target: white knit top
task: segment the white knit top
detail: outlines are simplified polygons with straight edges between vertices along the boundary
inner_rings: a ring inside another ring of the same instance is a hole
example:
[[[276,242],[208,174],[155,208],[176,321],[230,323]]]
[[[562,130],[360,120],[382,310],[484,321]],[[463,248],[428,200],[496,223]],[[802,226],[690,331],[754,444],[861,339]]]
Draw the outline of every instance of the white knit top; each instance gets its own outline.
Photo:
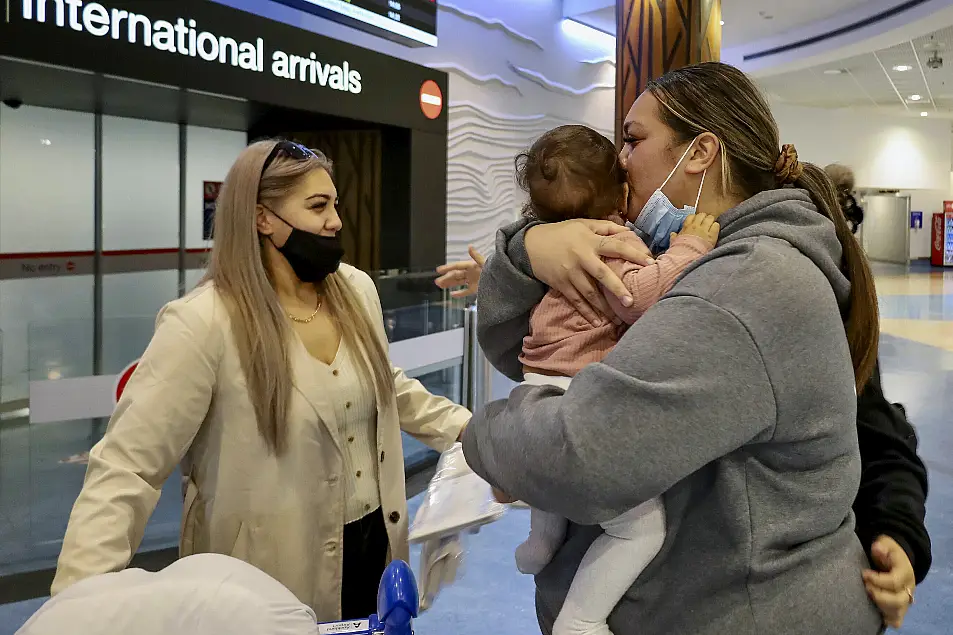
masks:
[[[332,402],[334,409],[343,451],[344,466],[345,524],[356,521],[381,507],[378,479],[377,444],[377,410],[373,379],[361,376],[353,355],[342,340],[335,358],[330,365],[321,364],[327,375],[327,384],[333,392]]]

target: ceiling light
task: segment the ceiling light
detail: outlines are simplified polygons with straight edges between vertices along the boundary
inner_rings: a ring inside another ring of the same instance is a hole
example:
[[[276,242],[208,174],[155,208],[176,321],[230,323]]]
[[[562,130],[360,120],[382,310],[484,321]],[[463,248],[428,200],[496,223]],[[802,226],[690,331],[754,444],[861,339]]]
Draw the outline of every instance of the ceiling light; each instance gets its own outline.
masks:
[[[921,118],[922,117],[926,117],[928,116],[928,112],[924,111],[920,113]]]
[[[724,20],[720,20],[720,25],[723,26],[724,26],[725,23]]]
[[[847,72],[846,69],[827,69],[822,72],[827,75],[838,75],[843,74]]]
[[[918,94],[914,94],[909,96],[909,100],[912,101],[918,101],[922,100],[922,96]]]
[[[895,71],[902,72],[910,71],[913,67],[909,65],[897,65],[893,67],[894,72]]]

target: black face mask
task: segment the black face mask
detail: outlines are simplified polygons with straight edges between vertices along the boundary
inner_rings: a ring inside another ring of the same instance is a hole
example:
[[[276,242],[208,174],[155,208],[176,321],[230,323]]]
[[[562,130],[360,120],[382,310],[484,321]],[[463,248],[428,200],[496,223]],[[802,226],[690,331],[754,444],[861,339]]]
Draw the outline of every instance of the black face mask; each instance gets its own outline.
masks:
[[[274,215],[291,228],[291,233],[283,246],[276,248],[288,261],[299,280],[308,283],[318,283],[337,270],[344,255],[344,250],[341,244],[339,234],[332,236],[324,236],[301,230],[296,228],[276,214]]]

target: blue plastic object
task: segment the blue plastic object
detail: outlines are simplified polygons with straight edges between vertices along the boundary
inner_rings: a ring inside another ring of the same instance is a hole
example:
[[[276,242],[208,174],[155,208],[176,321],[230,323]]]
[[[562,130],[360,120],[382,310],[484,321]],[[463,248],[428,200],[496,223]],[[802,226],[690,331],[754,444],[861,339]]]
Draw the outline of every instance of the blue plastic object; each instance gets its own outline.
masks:
[[[381,580],[378,593],[378,620],[383,626],[383,635],[413,635],[412,620],[418,616],[419,598],[417,584],[410,566],[405,561],[395,560],[386,569]]]
[[[370,616],[365,620],[351,620],[318,624],[320,635],[413,635],[412,620],[418,616],[419,596],[416,581],[410,566],[405,561],[395,560],[386,569],[381,579],[378,591],[377,605],[378,613]]]

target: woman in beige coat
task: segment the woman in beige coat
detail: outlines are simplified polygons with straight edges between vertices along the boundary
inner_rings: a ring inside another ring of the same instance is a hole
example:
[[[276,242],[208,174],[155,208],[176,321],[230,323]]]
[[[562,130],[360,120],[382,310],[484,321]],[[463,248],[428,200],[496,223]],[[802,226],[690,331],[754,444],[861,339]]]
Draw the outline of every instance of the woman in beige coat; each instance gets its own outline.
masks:
[[[389,363],[380,301],[373,281],[363,272],[341,263],[336,191],[327,157],[290,142],[271,140],[249,145],[232,166],[218,200],[213,251],[207,281],[186,297],[168,304],[159,314],[155,335],[125,390],[103,439],[91,450],[86,481],[71,514],[52,590],[54,594],[89,576],[124,569],[136,551],[165,481],[181,462],[187,477],[180,555],[209,552],[233,556],[254,565],[286,586],[323,621],[364,617],[374,612],[377,584],[389,558],[408,558],[406,504],[401,429],[441,451],[453,445],[471,414],[445,398],[435,396]]]

